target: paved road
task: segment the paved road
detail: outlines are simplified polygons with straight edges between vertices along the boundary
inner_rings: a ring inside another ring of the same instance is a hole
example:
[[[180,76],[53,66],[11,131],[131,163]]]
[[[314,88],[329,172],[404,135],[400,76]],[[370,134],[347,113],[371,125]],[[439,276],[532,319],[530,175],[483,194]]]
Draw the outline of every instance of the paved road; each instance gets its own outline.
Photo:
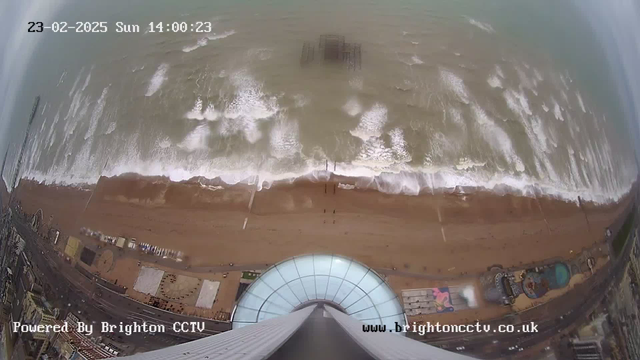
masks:
[[[158,348],[200,338],[218,333],[230,329],[230,324],[194,317],[171,313],[136,301],[114,292],[87,278],[64,261],[62,257],[45,242],[38,240],[38,235],[28,226],[16,219],[13,224],[26,243],[26,248],[33,264],[37,266],[37,272],[49,290],[48,294],[55,293],[57,302],[61,305],[64,315],[69,311],[79,314],[96,322],[97,326],[103,321],[116,325],[120,323],[126,324],[146,322],[152,324],[165,325],[167,334],[156,333],[156,335],[142,334],[130,335],[125,341],[146,349]],[[205,322],[205,328],[204,332],[174,333],[172,327],[175,322]],[[117,339],[124,339],[125,334],[119,333],[113,335]]]

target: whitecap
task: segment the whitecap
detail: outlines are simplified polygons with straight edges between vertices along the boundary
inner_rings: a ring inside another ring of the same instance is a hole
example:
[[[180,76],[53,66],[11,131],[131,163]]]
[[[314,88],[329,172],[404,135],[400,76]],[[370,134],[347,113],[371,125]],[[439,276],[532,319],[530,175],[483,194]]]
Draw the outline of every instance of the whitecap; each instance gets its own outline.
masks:
[[[310,99],[306,96],[302,94],[297,94],[293,96],[294,101],[294,105],[296,108],[300,108],[305,106],[309,104],[310,103]]]
[[[342,108],[349,116],[353,117],[357,115],[362,112],[362,108],[357,98],[353,97],[353,98],[349,99],[345,105],[344,104]]]
[[[69,93],[69,96],[71,96],[75,91],[81,78],[84,68],[82,68],[76,77],[76,78]]]
[[[564,121],[560,106],[556,101],[556,100],[552,98],[554,116],[557,120]]]
[[[92,67],[89,73],[85,79],[85,81],[82,87],[81,91],[84,91],[86,89],[90,82],[92,73],[93,67]]]
[[[195,45],[187,46],[183,47],[182,51],[187,53],[197,49],[201,47],[206,46],[208,42],[208,40],[206,37],[204,38],[199,39]]]
[[[462,112],[458,109],[453,107],[449,107],[447,111],[453,124],[454,124],[459,128],[464,130],[466,127],[466,125],[462,116]]]
[[[522,173],[525,169],[524,164],[516,153],[511,140],[507,133],[494,122],[478,104],[472,104],[472,108],[476,121],[476,125],[479,129],[481,134],[485,140],[492,148],[500,153],[507,162],[515,166],[515,170]]]
[[[207,39],[212,41],[216,40],[223,39],[232,35],[236,33],[236,31],[235,30],[231,30],[223,33],[219,34],[214,33],[208,36],[207,35]]]
[[[539,69],[534,68],[534,75],[538,82],[543,81],[543,77],[541,73],[537,70]]]
[[[462,79],[450,71],[442,69],[440,69],[440,80],[443,85],[450,91],[457,95],[460,100],[466,104],[469,104],[469,97],[467,89]]]
[[[147,88],[146,96],[151,96],[158,91],[166,79],[166,74],[169,68],[169,64],[163,63],[157,69],[149,83],[148,90]]]
[[[213,121],[217,120],[219,116],[219,112],[215,110],[215,107],[213,103],[208,103],[206,110],[203,111],[203,103],[202,98],[198,97],[192,109],[184,115],[187,119],[198,120],[204,120]]]
[[[587,112],[580,93],[577,90],[576,94],[580,107],[585,114]]]
[[[493,27],[490,24],[481,22],[469,17],[467,18],[469,23],[479,28],[488,33],[495,33],[495,31]]]
[[[213,103],[209,103],[206,109],[202,115],[203,115],[204,119],[205,119],[209,121],[214,121],[218,119],[219,115],[219,113],[215,110],[214,105]]]
[[[502,88],[502,83],[500,79],[495,75],[491,75],[487,80],[488,84],[493,88]]]
[[[511,89],[507,89],[503,94],[508,106],[514,113],[524,116],[524,114],[531,115],[533,114],[529,106],[528,100],[523,91],[517,92]]]
[[[372,108],[363,114],[358,125],[355,129],[350,131],[352,135],[360,138],[365,141],[373,137],[378,137],[382,134],[382,130],[387,120],[388,111],[386,107],[380,103],[375,103]]]
[[[356,90],[363,90],[363,78],[361,77],[354,77],[349,80],[349,84],[351,87],[352,88]]]
[[[372,137],[365,140],[360,149],[360,151],[354,163],[360,165],[375,169],[386,169],[394,163],[394,154],[392,150],[386,146],[383,140],[379,137]]]
[[[63,83],[65,78],[67,74],[67,73],[66,69],[62,74],[58,82],[56,87],[60,87],[58,86]]]
[[[458,170],[467,170],[478,167],[483,167],[487,164],[484,162],[474,161],[468,158],[464,157],[462,159],[461,157],[455,167]]]
[[[256,49],[251,49],[247,51],[248,56],[251,58],[256,58],[259,60],[263,61],[267,60],[271,58],[273,54],[273,49],[267,48],[258,48]]]
[[[93,136],[97,127],[99,119],[101,118],[103,113],[106,101],[106,97],[109,89],[109,87],[104,88],[100,98],[97,101],[91,116],[90,121],[89,127],[87,131],[84,136],[85,141],[86,140]]]
[[[403,56],[398,55],[398,59],[403,63],[410,66],[424,64],[424,63],[418,56],[414,54],[409,58],[408,59]]]
[[[413,159],[410,154],[407,150],[407,144],[404,138],[404,134],[403,130],[399,128],[396,128],[389,132],[391,143],[391,149],[393,153],[396,160],[400,162],[409,162]]]
[[[170,147],[172,144],[172,143],[169,138],[163,138],[162,140],[158,140],[157,142],[157,146],[162,149],[166,149]]]
[[[199,96],[195,102],[194,106],[190,111],[185,114],[185,117],[189,119],[201,120],[205,119],[202,113],[203,106],[203,102],[202,100]]]
[[[184,138],[183,141],[178,144],[178,147],[189,152],[200,150],[208,149],[208,140],[210,136],[210,130],[208,124],[204,123],[199,125]]]
[[[256,121],[251,120],[243,118],[233,119],[228,119],[224,118],[219,129],[219,134],[224,137],[227,137],[238,133],[242,133],[244,137],[249,143],[253,144],[262,138],[262,133],[260,130]]]
[[[232,84],[236,87],[235,97],[227,107],[224,112],[224,117],[230,119],[237,119],[242,118],[250,120],[254,120],[265,119],[271,117],[277,113],[279,109],[275,97],[267,97],[262,90],[262,84],[255,80],[246,70],[242,70],[233,74],[230,79]]]
[[[105,131],[105,135],[111,134],[115,130],[117,126],[116,122],[113,122],[109,124],[107,130]]]
[[[283,158],[290,157],[300,151],[302,147],[298,140],[299,132],[298,123],[294,120],[290,120],[285,117],[280,117],[271,130],[269,139],[270,145],[270,151],[271,155],[277,158]]]
[[[253,144],[263,136],[258,126],[258,121],[269,119],[279,112],[276,96],[267,96],[262,90],[263,84],[257,81],[251,76],[247,70],[241,70],[231,75],[230,82],[236,89],[235,97],[228,105],[223,113],[224,120],[220,128],[221,135],[226,136],[239,132],[243,133],[246,140]]]

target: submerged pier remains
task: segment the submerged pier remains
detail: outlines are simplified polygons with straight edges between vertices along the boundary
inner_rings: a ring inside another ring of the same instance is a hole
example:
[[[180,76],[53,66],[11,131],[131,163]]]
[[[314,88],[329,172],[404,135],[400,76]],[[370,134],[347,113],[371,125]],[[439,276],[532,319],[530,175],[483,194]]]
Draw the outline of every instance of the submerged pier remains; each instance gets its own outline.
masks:
[[[349,70],[361,70],[361,43],[346,43],[344,35],[326,34],[319,37],[318,46],[319,50],[325,62],[342,62],[346,64]],[[302,48],[301,60],[300,61],[302,67],[314,62],[315,48],[312,42],[305,41]]]

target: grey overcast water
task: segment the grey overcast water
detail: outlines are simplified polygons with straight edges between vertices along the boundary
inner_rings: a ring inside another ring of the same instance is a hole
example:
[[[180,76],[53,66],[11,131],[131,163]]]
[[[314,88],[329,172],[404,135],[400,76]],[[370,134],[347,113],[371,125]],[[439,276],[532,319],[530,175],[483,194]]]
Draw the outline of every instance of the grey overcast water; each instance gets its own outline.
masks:
[[[42,97],[21,176],[49,183],[79,184],[96,182],[99,176],[133,172],[145,175],[162,175],[178,181],[200,176],[230,184],[245,182],[265,187],[275,180],[325,177],[325,161],[337,162],[336,174],[361,177],[357,185],[392,193],[416,194],[421,190],[471,186],[529,194],[534,191],[575,201],[578,196],[599,202],[614,201],[627,192],[637,175],[636,161],[607,57],[585,17],[570,2],[540,1],[473,0],[395,1],[372,0],[324,1],[180,1],[139,0],[133,1],[72,1],[60,6],[48,22],[108,21],[109,31],[104,34],[53,33],[48,29],[37,44],[15,101],[10,128],[9,159],[15,159],[35,94]],[[341,65],[323,63],[318,54],[318,36],[329,33],[344,35],[347,42],[362,43],[362,69],[353,71]],[[210,33],[150,32],[148,23],[211,22]],[[303,41],[316,43],[316,62],[301,68],[299,64]],[[140,25],[140,33],[115,33],[117,21]],[[10,165],[2,175],[9,180]]]

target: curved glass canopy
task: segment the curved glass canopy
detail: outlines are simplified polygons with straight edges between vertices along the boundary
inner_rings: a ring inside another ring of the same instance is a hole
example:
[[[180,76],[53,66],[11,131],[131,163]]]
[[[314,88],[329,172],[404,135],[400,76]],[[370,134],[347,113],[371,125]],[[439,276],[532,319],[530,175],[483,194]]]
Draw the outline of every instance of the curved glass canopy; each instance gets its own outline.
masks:
[[[376,272],[355,260],[335,255],[320,255],[314,254],[290,258],[271,267],[252,283],[239,300],[232,319],[234,329],[289,313],[297,309],[306,303],[317,302],[328,302],[353,317],[365,323],[375,325],[387,325],[387,329],[395,329],[395,322],[404,325],[406,321],[402,307],[395,294]]]

